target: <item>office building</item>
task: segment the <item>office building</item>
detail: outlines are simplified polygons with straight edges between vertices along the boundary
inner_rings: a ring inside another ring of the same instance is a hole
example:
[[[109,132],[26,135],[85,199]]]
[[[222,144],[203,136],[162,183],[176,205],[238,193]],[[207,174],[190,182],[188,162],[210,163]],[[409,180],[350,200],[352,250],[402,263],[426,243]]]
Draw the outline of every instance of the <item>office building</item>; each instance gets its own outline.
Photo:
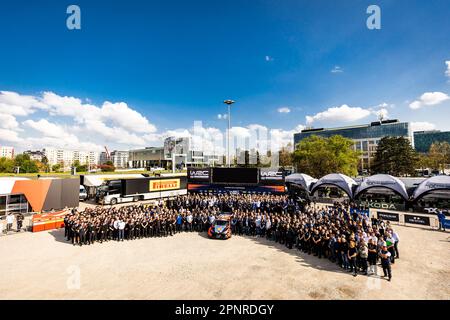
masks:
[[[130,150],[128,160],[130,168],[150,168],[159,167],[168,168],[168,160],[165,159],[164,154],[164,147],[146,147],[148,148],[140,149]]]
[[[443,132],[436,130],[431,131],[422,131],[414,132],[414,145],[417,152],[421,153],[425,153],[429,152],[431,145],[436,142],[448,142],[450,145],[450,131]]]
[[[404,137],[411,141],[414,146],[414,142],[409,122],[400,122],[397,120],[386,120],[382,121],[372,122],[371,124],[332,128],[305,129],[299,133],[294,134],[294,144],[296,145],[305,138],[315,135],[325,137],[330,137],[335,135],[339,135],[351,139],[355,142],[354,149],[362,152],[359,168],[360,172],[365,172],[370,170],[371,162],[376,152],[379,141],[384,137],[390,136],[395,137]]]

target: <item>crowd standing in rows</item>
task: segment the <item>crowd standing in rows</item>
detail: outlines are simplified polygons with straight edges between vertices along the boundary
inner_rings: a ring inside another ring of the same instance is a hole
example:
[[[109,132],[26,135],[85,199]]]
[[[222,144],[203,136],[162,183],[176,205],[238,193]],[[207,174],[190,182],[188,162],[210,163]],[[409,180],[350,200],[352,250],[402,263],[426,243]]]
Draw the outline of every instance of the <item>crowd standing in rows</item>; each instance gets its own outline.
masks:
[[[163,237],[172,236],[178,232],[207,231],[219,214],[226,212],[232,213],[231,224],[232,234],[265,238],[284,245],[290,249],[296,248],[306,254],[328,259],[355,276],[359,273],[367,275],[377,273],[377,263],[381,262],[384,275],[390,281],[392,277],[391,266],[399,256],[398,244],[399,236],[387,222],[371,219],[366,215],[351,211],[348,205],[336,204],[332,206],[303,205],[285,195],[229,194],[210,195],[194,194],[161,201],[158,206],[138,205],[119,207],[98,207],[80,212],[75,210],[65,218],[65,236],[75,245],[85,245],[112,240],[120,241],[151,237]]]

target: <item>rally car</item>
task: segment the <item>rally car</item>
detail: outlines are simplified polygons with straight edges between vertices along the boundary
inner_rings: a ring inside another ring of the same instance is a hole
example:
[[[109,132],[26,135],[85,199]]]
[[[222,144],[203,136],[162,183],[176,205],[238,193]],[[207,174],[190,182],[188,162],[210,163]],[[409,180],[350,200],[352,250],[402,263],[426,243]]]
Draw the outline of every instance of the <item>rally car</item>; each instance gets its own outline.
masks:
[[[225,214],[217,217],[215,221],[213,223],[208,230],[208,236],[209,238],[218,239],[229,239],[231,236],[231,215],[225,215]]]

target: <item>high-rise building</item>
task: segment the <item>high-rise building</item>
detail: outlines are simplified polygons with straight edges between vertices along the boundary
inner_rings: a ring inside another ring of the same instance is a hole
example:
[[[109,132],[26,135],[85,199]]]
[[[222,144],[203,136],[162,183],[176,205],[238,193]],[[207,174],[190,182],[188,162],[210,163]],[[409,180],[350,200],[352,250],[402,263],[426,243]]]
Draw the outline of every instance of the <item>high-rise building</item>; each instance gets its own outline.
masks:
[[[73,165],[75,161],[79,161],[80,165],[84,165],[93,166],[99,164],[99,152],[95,151],[90,151],[68,150],[52,148],[44,148],[42,152],[48,160],[49,165],[61,164],[64,168],[68,168]]]
[[[5,146],[0,146],[0,158],[4,158],[3,157],[10,159],[14,158],[14,149],[13,147]]]
[[[298,133],[294,134],[294,144],[296,145],[305,138],[315,135],[325,137],[330,137],[335,135],[339,135],[353,140],[355,150],[362,152],[359,170],[363,172],[370,170],[372,160],[376,152],[377,146],[379,142],[382,138],[387,136],[398,137],[404,137],[411,141],[411,144],[414,145],[413,135],[412,134],[410,124],[407,122],[400,122],[397,120],[387,120],[383,121],[372,122],[371,124],[332,128],[305,129]]]
[[[431,145],[436,142],[448,142],[450,145],[450,131],[443,132],[436,130],[431,131],[422,131],[414,132],[414,145],[417,152],[423,153],[427,153],[430,149]]]
[[[114,167],[119,168],[127,168],[128,166],[129,152],[127,151],[120,151],[114,150],[116,151],[111,152],[110,156],[111,158],[112,164],[113,162]]]

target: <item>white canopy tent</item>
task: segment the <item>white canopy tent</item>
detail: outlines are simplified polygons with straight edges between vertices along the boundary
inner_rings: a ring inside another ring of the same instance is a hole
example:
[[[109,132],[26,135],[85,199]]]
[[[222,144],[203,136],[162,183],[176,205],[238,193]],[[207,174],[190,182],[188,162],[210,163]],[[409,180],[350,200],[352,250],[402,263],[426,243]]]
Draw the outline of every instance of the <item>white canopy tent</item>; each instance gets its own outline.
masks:
[[[384,174],[376,174],[378,175],[371,176],[364,179],[358,187],[355,192],[355,198],[356,198],[365,191],[366,191],[372,188],[386,188],[391,190],[395,192],[401,196],[404,200],[408,200],[408,195],[405,184],[399,179],[390,175]]]
[[[433,191],[442,190],[450,190],[450,176],[440,175],[441,176],[436,176],[429,178],[425,180],[421,183],[419,185],[415,190],[413,195],[414,201],[418,200],[427,194]]]
[[[343,174],[336,173],[334,174],[329,174],[319,179],[314,185],[311,190],[312,195],[319,187],[333,186],[337,187],[342,190],[352,199],[353,197],[353,188],[358,184],[353,179]]]
[[[294,174],[292,174],[286,177],[285,180],[286,183],[290,183],[301,186],[304,189],[309,192],[310,188],[313,183],[317,182],[317,179],[314,178],[306,174],[298,173]]]

